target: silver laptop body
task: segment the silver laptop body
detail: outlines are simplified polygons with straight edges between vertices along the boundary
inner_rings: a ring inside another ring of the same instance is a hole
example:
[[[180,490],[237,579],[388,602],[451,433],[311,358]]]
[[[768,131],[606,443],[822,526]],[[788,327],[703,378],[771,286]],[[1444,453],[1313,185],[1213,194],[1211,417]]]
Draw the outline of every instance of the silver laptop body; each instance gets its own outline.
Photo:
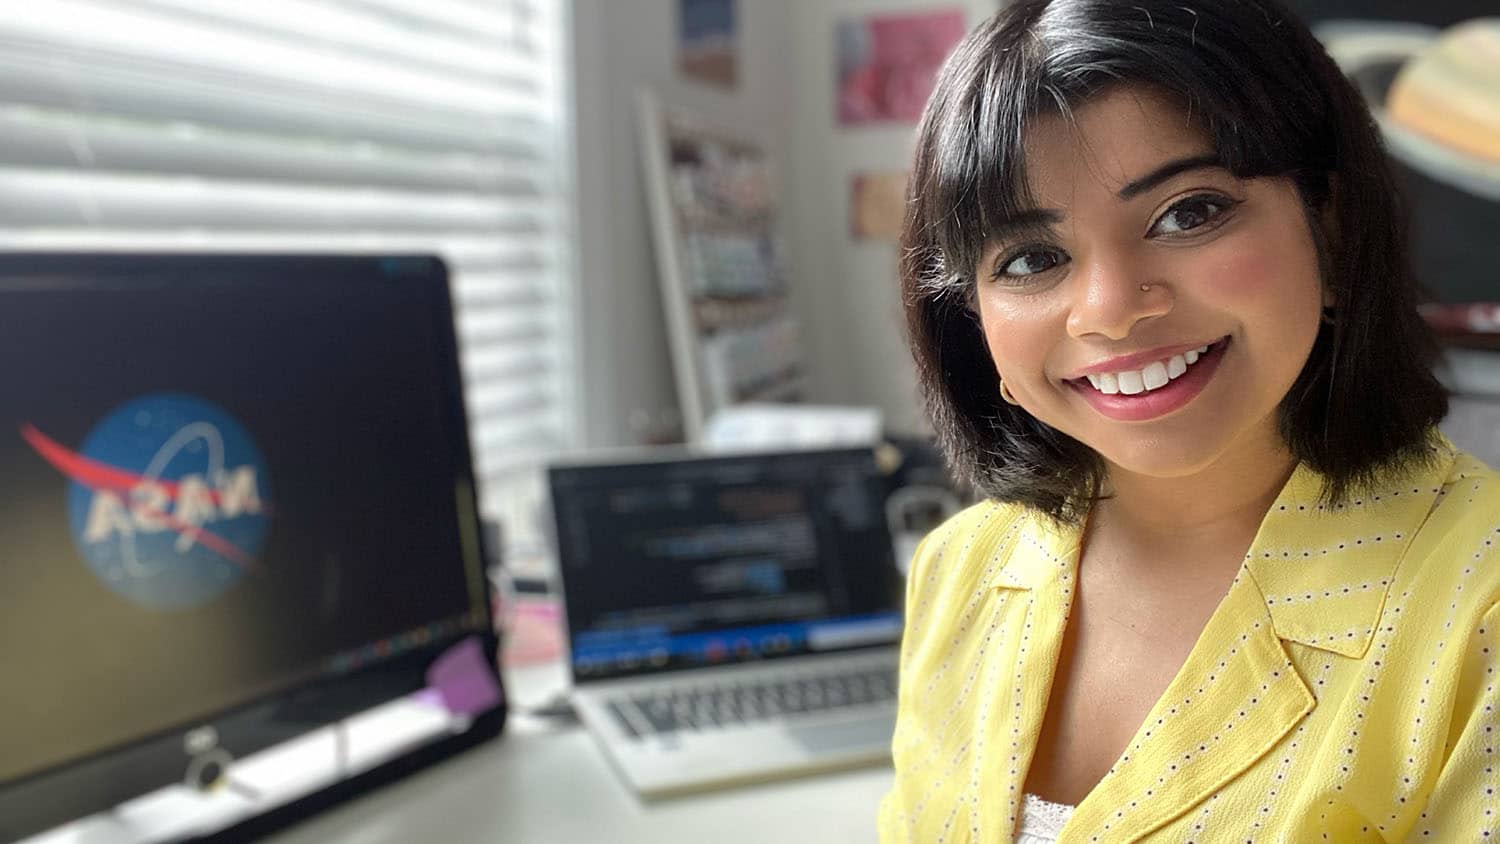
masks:
[[[673,457],[634,461],[553,466],[549,472],[568,625],[575,709],[624,779],[645,798],[887,761],[894,724],[900,584],[884,513],[885,483],[868,448],[810,452]]]

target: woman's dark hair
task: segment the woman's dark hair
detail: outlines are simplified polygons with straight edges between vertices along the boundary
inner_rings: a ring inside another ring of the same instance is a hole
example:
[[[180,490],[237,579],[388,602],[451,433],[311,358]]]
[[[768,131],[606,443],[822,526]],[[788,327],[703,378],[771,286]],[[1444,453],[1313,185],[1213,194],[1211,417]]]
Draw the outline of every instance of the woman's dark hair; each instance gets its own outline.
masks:
[[[901,278],[908,334],[930,415],[954,472],[988,498],[1023,503],[1062,521],[1076,521],[1100,492],[1105,467],[1092,449],[1005,402],[973,303],[978,263],[992,225],[1029,205],[1022,138],[1029,120],[1046,112],[1063,114],[1114,85],[1145,85],[1179,102],[1207,134],[1226,168],[1239,178],[1289,176],[1300,191],[1336,303],[1300,376],[1279,407],[1279,428],[1294,455],[1327,477],[1326,499],[1337,503],[1391,469],[1430,457],[1433,427],[1447,412],[1447,393],[1432,373],[1438,346],[1416,310],[1418,290],[1409,265],[1404,221],[1376,125],[1360,95],[1304,25],[1273,0],[1015,0],[968,36],[945,65],[921,122],[902,242]],[[1318,220],[1332,223],[1326,239]]]

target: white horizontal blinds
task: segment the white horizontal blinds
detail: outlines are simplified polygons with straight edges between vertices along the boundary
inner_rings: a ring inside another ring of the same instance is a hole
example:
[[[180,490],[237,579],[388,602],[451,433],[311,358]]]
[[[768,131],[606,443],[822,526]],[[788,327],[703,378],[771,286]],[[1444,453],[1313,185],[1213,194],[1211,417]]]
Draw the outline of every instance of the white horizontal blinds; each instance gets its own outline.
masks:
[[[7,4],[0,18],[0,249],[437,252],[452,270],[478,472],[492,497],[530,473],[538,458],[574,437],[563,279],[564,198],[561,0],[31,0]]]

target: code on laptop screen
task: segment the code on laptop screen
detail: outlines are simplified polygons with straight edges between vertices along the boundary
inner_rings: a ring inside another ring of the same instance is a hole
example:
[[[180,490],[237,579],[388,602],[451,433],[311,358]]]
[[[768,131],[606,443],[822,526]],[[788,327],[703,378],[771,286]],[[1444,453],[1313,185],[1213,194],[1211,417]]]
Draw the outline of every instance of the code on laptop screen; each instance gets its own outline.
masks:
[[[551,478],[575,674],[586,679],[889,643],[900,635],[899,586],[884,509],[884,483],[869,449],[684,459],[626,465],[553,468]]]

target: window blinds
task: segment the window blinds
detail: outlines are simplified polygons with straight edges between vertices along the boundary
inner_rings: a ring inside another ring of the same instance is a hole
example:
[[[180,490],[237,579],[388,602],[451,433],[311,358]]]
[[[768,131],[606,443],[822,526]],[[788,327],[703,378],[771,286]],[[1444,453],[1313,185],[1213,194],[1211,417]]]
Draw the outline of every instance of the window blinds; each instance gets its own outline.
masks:
[[[33,0],[8,4],[0,20],[0,248],[305,252],[435,252],[447,260],[452,276],[476,463],[489,512],[500,512],[510,491],[535,487],[535,460],[576,437],[563,227],[567,222],[561,0]]]

